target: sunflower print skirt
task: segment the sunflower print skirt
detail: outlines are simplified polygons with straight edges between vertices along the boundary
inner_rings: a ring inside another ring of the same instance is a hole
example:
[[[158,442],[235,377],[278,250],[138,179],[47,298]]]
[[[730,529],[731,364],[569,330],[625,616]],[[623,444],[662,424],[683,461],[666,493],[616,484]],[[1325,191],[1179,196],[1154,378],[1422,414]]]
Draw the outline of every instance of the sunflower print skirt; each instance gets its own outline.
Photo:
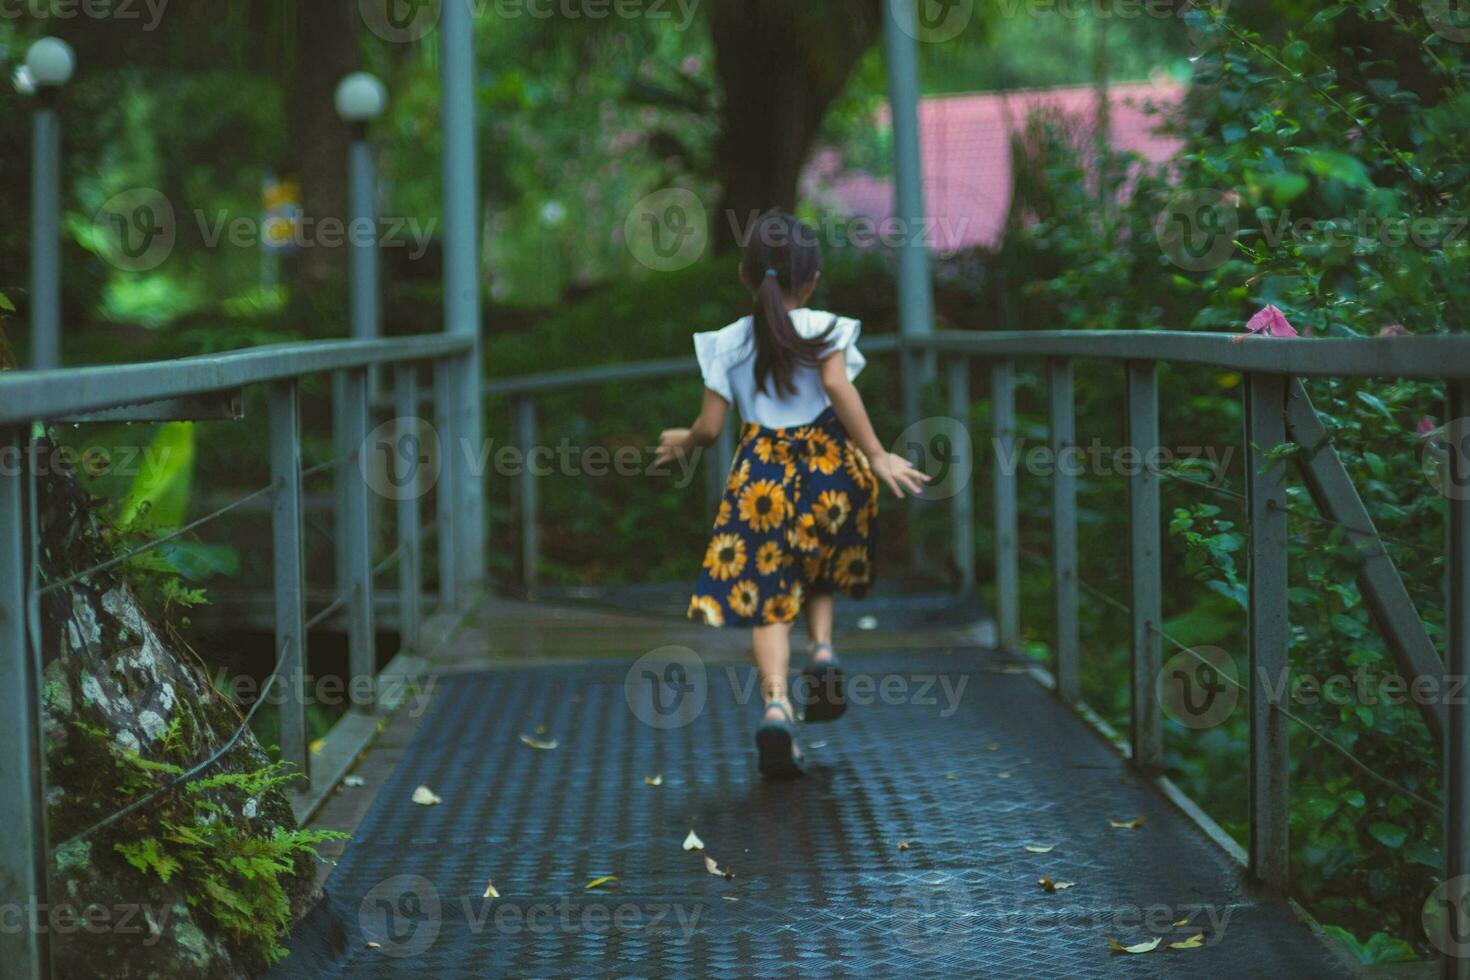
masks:
[[[878,509],[878,486],[865,455],[854,445],[831,407],[809,425],[778,430],[746,423],[687,615],[713,626],[757,626],[794,621],[808,595],[840,592],[860,599],[874,582],[873,539]]]

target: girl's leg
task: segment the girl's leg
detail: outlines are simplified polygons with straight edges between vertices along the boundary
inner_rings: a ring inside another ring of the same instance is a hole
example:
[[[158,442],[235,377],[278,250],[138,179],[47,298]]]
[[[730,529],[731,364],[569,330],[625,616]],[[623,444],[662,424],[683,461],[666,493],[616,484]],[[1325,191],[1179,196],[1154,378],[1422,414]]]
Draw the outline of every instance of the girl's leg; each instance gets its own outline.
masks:
[[[762,697],[765,702],[779,701],[790,711],[792,710],[788,695],[788,680],[790,656],[790,635],[792,627],[791,623],[779,623],[772,625],[757,627],[753,630],[753,645],[755,661],[760,675]],[[767,720],[782,720],[782,714],[773,708],[766,716]]]
[[[835,596],[829,592],[809,596],[805,605],[807,629],[812,647],[825,644],[820,650],[815,650],[812,656],[812,662],[820,664],[832,660],[834,656],[831,647],[835,606]]]

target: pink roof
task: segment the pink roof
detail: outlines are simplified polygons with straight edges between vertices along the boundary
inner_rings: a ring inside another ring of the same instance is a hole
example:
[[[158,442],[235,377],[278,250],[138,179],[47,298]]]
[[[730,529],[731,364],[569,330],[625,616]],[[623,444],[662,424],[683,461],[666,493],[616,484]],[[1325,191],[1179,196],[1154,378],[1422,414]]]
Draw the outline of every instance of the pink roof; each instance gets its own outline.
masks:
[[[1093,86],[1078,86],[925,98],[920,103],[920,127],[925,185],[925,210],[934,249],[942,253],[976,245],[993,246],[999,243],[1010,208],[1012,189],[1010,135],[1024,127],[1030,113],[1049,108],[1088,125],[1094,120],[1097,101]],[[1180,148],[1179,140],[1159,134],[1160,116],[1148,108],[1168,109],[1178,104],[1185,91],[1180,85],[1143,82],[1110,85],[1112,143],[1116,148],[1138,153],[1153,163],[1168,160]],[[892,181],[842,169],[839,153],[824,151],[815,158],[806,177],[812,197],[846,214],[882,221],[894,216]],[[886,106],[878,124],[889,125]]]

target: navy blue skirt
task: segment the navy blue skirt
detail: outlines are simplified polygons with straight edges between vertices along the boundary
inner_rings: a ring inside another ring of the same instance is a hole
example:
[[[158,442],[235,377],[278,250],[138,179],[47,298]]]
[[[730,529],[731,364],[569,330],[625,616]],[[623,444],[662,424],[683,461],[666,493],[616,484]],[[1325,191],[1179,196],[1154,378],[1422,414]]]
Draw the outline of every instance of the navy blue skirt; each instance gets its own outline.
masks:
[[[712,626],[755,626],[794,621],[809,594],[841,593],[860,599],[874,583],[873,539],[878,511],[878,484],[866,457],[851,440],[832,408],[812,422],[800,427],[777,429],[745,424],[688,614]]]

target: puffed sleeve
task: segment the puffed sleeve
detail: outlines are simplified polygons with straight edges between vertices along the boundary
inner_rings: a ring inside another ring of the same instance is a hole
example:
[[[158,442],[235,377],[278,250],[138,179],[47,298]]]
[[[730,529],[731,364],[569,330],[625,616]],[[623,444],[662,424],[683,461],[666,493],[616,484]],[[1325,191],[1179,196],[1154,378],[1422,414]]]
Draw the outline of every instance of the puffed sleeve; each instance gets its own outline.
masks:
[[[718,348],[718,332],[695,333],[694,338],[695,351],[705,387],[715,392],[732,405],[734,401],[728,373],[728,365]]]
[[[826,352],[830,354],[839,350],[844,352],[846,371],[849,380],[855,380],[866,365],[866,359],[856,345],[861,332],[861,322],[855,319],[844,317],[837,317],[833,325]]]

